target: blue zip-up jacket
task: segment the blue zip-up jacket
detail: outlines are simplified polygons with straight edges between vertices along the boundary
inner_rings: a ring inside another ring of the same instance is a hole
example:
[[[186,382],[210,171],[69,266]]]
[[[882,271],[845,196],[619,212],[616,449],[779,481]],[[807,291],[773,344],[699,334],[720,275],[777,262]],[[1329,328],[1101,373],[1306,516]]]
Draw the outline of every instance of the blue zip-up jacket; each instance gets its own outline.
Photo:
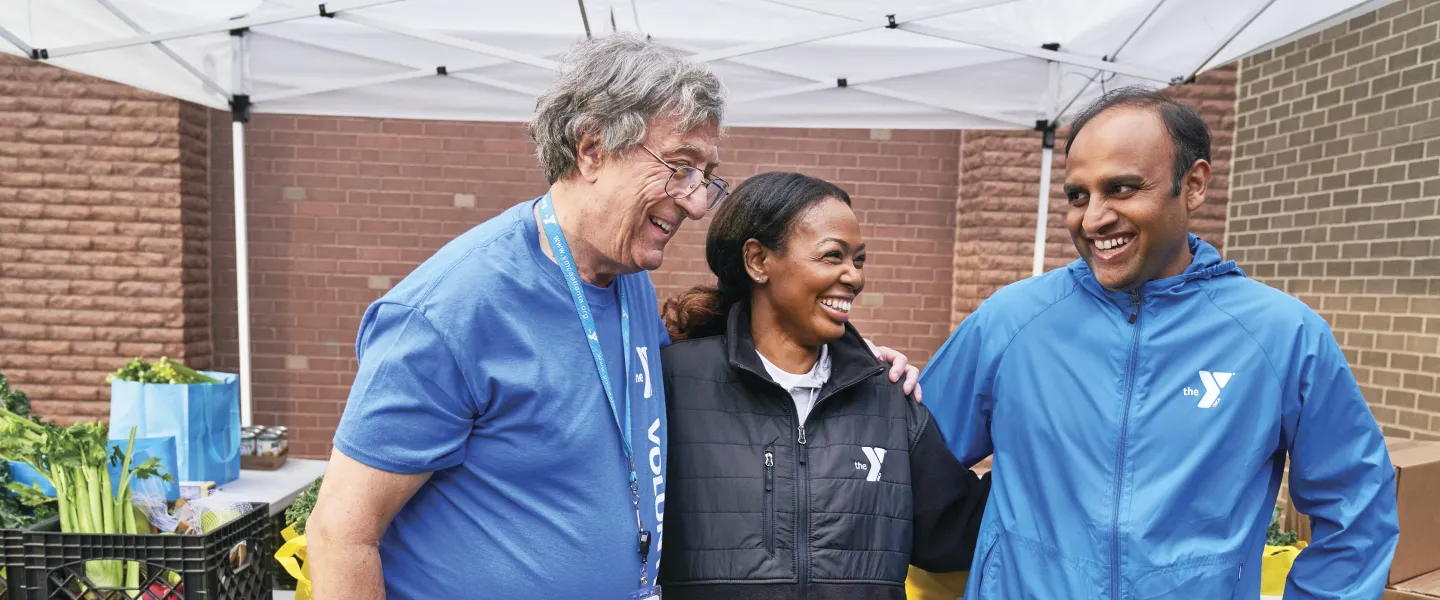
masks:
[[[1209,244],[1191,235],[1192,263],[1182,275],[1146,282],[1134,294],[1104,290],[1084,261],[1002,288],[967,318],[929,363],[921,379],[927,402],[952,450],[967,467],[993,453],[993,484],[966,593],[966,599],[1064,599],[1258,598],[1263,548],[1287,453],[1291,460],[1289,488],[1297,509],[1313,518],[1313,543],[1301,552],[1289,575],[1285,599],[1379,599],[1398,539],[1394,471],[1381,433],[1326,322],[1297,299],[1249,278]]]

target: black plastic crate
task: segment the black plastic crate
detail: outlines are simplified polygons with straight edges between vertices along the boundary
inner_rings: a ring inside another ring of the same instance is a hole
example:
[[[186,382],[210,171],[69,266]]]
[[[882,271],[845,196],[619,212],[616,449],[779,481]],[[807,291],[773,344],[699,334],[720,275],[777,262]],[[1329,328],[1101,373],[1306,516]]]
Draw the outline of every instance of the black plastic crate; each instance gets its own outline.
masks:
[[[270,517],[271,523],[269,535],[272,556],[267,561],[272,578],[272,585],[274,590],[283,590],[294,591],[298,585],[298,581],[290,575],[279,561],[273,559],[273,551],[277,551],[284,542],[282,531],[287,527],[284,510]]]
[[[22,537],[22,530],[0,529],[0,567],[5,567],[5,574],[0,579],[0,600],[8,600],[12,580],[17,590],[23,579],[24,567]],[[20,600],[20,594],[16,593],[15,597]]]
[[[9,588],[10,600],[97,600],[103,597],[94,593],[84,594],[80,590],[90,588],[85,567],[87,561],[121,559],[141,563],[140,588],[135,590],[140,600],[271,600],[271,583],[267,568],[275,549],[270,546],[267,504],[259,503],[249,512],[204,535],[112,535],[59,533],[58,519],[51,519],[19,532],[23,549],[24,576],[21,582],[12,571],[9,580],[20,585]],[[164,574],[167,570],[179,574],[181,581],[173,586]],[[130,599],[129,595],[111,594],[113,598]]]

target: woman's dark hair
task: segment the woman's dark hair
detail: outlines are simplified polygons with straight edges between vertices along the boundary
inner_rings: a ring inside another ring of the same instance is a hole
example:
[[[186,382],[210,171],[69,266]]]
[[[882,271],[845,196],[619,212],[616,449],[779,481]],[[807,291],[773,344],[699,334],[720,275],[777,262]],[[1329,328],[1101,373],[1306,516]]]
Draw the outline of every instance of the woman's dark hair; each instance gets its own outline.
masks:
[[[1114,107],[1134,107],[1152,110],[1160,117],[1172,140],[1173,173],[1171,196],[1179,195],[1185,177],[1197,160],[1210,160],[1211,135],[1207,125],[1197,112],[1150,88],[1137,85],[1115,89],[1103,95],[1083,110],[1074,122],[1065,149],[1066,156],[1079,133],[1088,123],[1100,114]]]
[[[722,202],[709,227],[706,243],[706,257],[709,268],[718,278],[717,285],[699,286],[666,301],[661,314],[673,340],[693,339],[723,333],[730,307],[749,297],[753,283],[746,269],[743,249],[748,240],[754,239],[767,248],[782,252],[797,219],[827,198],[835,198],[850,206],[851,200],[846,192],[832,183],[798,173],[786,172],[768,172],[747,179]]]

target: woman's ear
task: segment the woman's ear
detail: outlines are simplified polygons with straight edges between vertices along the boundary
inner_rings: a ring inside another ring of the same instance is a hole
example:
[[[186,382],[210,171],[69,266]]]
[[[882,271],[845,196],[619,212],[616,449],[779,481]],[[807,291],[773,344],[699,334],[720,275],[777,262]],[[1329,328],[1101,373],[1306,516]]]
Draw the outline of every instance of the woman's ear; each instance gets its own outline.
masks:
[[[604,163],[605,153],[599,135],[594,133],[587,133],[582,135],[576,146],[576,167],[579,174],[586,182],[593,183],[599,178],[599,172]]]
[[[752,238],[746,241],[743,248],[743,257],[748,277],[757,284],[762,284],[768,282],[768,275],[766,265],[766,261],[771,251],[758,241]]]

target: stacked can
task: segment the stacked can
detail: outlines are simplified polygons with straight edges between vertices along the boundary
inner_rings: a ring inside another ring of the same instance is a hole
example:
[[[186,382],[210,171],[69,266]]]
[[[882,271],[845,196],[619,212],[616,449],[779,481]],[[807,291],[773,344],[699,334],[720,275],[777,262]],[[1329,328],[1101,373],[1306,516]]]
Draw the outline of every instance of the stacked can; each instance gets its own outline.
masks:
[[[241,456],[257,456],[257,439],[259,435],[266,428],[259,426],[248,426],[243,428],[241,432],[240,453]]]
[[[288,453],[288,429],[284,426],[250,426],[242,429],[240,455],[245,456],[278,456]]]

